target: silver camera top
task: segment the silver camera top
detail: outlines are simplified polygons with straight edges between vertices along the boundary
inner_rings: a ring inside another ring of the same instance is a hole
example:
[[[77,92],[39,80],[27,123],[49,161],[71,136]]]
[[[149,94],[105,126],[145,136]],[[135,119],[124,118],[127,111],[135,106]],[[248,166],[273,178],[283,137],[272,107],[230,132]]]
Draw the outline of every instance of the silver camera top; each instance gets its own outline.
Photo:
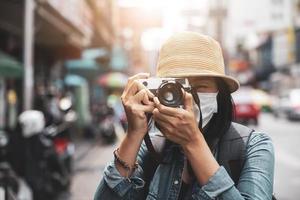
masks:
[[[190,87],[189,82],[187,78],[163,78],[155,77],[151,77],[147,79],[138,79],[138,81],[144,85],[144,86],[150,90],[155,90],[159,88],[162,83],[167,83],[165,82],[172,83],[176,83],[176,82],[181,84],[183,88],[187,88]]]
[[[147,88],[156,96],[157,96],[159,100],[163,105],[173,107],[179,107],[184,104],[183,103],[183,95],[182,88],[186,91],[190,91],[191,87],[190,86],[187,78],[160,78],[152,77],[148,79],[139,79],[138,81],[144,85]]]

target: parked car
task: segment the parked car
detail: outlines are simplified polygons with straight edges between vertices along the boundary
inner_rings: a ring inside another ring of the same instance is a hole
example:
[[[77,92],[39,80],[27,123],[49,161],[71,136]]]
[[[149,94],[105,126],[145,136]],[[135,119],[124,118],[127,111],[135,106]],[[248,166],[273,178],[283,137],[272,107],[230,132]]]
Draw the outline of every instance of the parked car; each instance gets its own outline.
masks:
[[[300,120],[300,88],[296,88],[285,91],[281,94],[278,98],[274,100],[273,107],[273,113],[275,117],[284,116],[286,117],[290,120]]]
[[[249,123],[253,123],[254,125],[258,125],[258,119],[260,112],[260,106],[255,102],[254,93],[254,89],[250,87],[242,87],[236,92],[232,95],[235,105],[235,119],[237,122],[249,124]]]

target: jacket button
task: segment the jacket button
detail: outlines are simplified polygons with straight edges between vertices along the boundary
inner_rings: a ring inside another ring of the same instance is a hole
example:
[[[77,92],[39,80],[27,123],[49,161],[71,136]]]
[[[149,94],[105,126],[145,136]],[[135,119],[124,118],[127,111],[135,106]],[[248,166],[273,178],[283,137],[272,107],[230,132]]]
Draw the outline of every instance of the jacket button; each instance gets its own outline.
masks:
[[[174,183],[176,185],[180,182],[177,180],[175,180]]]

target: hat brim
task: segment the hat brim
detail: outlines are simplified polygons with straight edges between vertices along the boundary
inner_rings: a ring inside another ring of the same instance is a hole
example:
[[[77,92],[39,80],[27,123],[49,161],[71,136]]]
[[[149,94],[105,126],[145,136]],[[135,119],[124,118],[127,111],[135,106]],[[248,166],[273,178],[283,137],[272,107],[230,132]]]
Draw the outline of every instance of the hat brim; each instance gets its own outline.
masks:
[[[170,76],[169,74],[164,76],[162,75],[159,76],[162,77],[171,77],[175,78],[180,77],[214,77],[223,79],[228,86],[229,87],[229,91],[232,93],[239,89],[240,85],[238,81],[234,78],[230,76],[220,74],[210,73],[195,73],[195,72],[190,74],[189,73],[181,74],[182,73],[178,74],[175,73]]]

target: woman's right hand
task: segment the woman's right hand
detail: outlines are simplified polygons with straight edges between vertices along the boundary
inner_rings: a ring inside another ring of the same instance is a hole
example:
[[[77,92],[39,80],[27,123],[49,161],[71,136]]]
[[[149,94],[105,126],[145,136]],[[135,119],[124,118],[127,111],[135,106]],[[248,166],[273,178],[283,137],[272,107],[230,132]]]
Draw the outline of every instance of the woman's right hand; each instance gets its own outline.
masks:
[[[147,132],[148,127],[146,113],[152,113],[154,106],[154,102],[149,99],[154,99],[154,96],[144,85],[137,81],[137,79],[145,79],[149,77],[149,73],[139,73],[129,78],[127,84],[121,97],[128,123],[128,128],[127,132],[128,136],[142,139]]]

